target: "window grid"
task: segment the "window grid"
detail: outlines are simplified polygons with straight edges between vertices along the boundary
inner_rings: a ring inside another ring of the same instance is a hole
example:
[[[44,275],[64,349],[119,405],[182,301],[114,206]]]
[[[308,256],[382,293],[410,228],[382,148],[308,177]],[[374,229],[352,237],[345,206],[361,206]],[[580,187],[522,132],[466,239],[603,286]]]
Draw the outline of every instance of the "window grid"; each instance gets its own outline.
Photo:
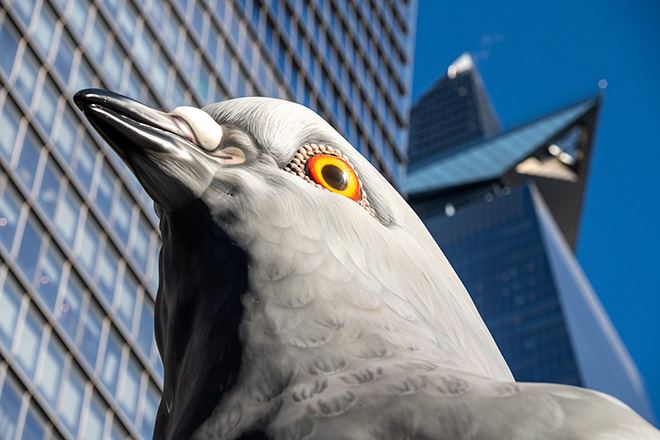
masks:
[[[19,309],[11,352],[19,353],[22,348],[21,343],[27,327],[34,335],[34,331],[25,325],[29,316],[35,316],[39,320],[46,320],[43,324],[36,327],[37,343],[41,345],[30,365],[32,371],[25,371],[20,356],[10,355],[9,349],[0,340],[0,357],[10,364],[12,371],[18,375],[21,381],[37,399],[40,408],[48,413],[50,419],[54,421],[59,431],[65,433],[69,430],[75,430],[77,419],[71,419],[69,424],[58,415],[60,404],[52,405],[39,388],[40,382],[37,378],[42,377],[44,361],[49,352],[45,348],[54,337],[58,344],[63,345],[65,352],[62,367],[64,372],[61,379],[58,402],[63,398],[66,371],[74,370],[83,375],[83,381],[92,385],[103,398],[104,405],[120,418],[123,426],[129,428],[131,435],[137,438],[135,428],[136,422],[127,415],[124,409],[113,397],[114,393],[109,392],[106,385],[94,371],[94,365],[90,367],[76,348],[75,341],[61,330],[57,319],[49,312],[45,312],[43,300],[33,293],[32,288],[25,288],[30,282],[12,266],[11,259],[7,259],[4,251],[0,246],[0,286],[4,286],[0,291],[0,298],[10,294],[6,287],[6,283],[13,279],[20,292]],[[154,381],[144,369],[140,379],[154,385],[158,391],[163,386]],[[126,341],[119,338],[123,348],[121,352],[128,356],[131,351]],[[117,334],[117,329],[109,324],[107,319],[105,334]],[[99,356],[103,355],[104,349],[100,348]],[[120,368],[117,374],[124,374]],[[129,356],[135,357],[134,353]],[[135,417],[142,415],[138,413]]]
[[[382,165],[385,165],[385,173],[391,177],[395,176],[394,170],[397,168],[398,162],[396,162],[401,160],[400,155],[403,154],[401,150],[395,148],[393,145],[399,145],[391,141],[393,139],[401,141],[402,137],[398,135],[392,138],[392,134],[387,134],[388,138],[390,139],[390,144],[387,148],[389,149],[389,155],[387,158],[388,160]],[[389,129],[390,125],[391,126],[395,124],[384,124],[379,122],[378,128],[376,132],[372,133],[372,137],[370,139],[371,142],[377,144],[379,140],[382,140],[383,131]],[[344,124],[340,117],[340,119],[332,121],[334,125],[338,126],[342,126],[346,125],[345,129],[346,133],[351,124]],[[372,145],[371,147],[372,151],[370,153],[378,155],[380,150]],[[342,102],[345,107],[348,103],[353,101],[343,96]],[[330,115],[328,111],[322,112],[326,117],[334,119]],[[335,84],[342,84],[342,81],[337,81],[335,78]],[[244,15],[248,13],[246,9],[245,11],[239,11]],[[326,108],[331,108],[332,106],[326,103]],[[360,120],[359,118],[355,120],[360,126]],[[294,45],[290,41],[287,47]],[[282,73],[286,76],[286,68]],[[251,3],[249,2],[242,2],[248,5]],[[396,159],[392,154],[396,152]],[[359,145],[359,138],[357,142],[353,142]],[[244,26],[242,19],[241,22],[241,26]],[[364,129],[366,132],[370,132],[370,130]],[[256,37],[252,36],[254,40],[257,40]],[[269,46],[267,41],[265,46]],[[363,112],[358,112],[355,114],[360,114]],[[277,19],[274,20],[274,22],[277,23]],[[278,32],[282,32],[279,29],[278,27]],[[342,115],[340,111],[339,116]],[[336,90],[337,86],[334,86]],[[386,88],[387,91],[390,88]],[[299,97],[299,94],[295,95]],[[399,144],[403,144],[400,141]],[[291,57],[290,53],[288,56]],[[248,21],[248,23],[253,24]],[[255,32],[253,30],[253,35]],[[312,77],[312,82],[314,79]],[[335,90],[335,95],[337,93]],[[379,91],[378,93],[383,93]]]
[[[279,45],[279,57],[280,73],[283,77],[290,76],[292,81],[300,75],[305,76],[302,89],[299,88],[293,92],[300,98],[303,94],[301,101],[306,105],[314,110],[318,111],[334,125],[341,128],[334,114],[330,113],[327,109],[331,107],[326,97],[320,97],[314,90],[316,89],[312,85],[315,80],[314,74],[310,73],[306,75],[304,71],[300,69],[291,70],[291,58],[295,56],[297,65],[307,65],[296,58],[299,54],[292,54],[286,42]],[[265,38],[265,46],[273,48],[272,40],[276,42],[284,38],[284,32],[273,24],[277,22],[277,15],[272,13],[273,16],[265,20],[265,31],[261,32],[262,38]],[[315,63],[321,63],[320,59],[316,58],[306,67],[313,69]],[[348,138],[361,150],[359,143],[349,135]],[[272,12],[265,11],[266,16]],[[273,31],[277,33],[273,39]],[[317,101],[320,107],[316,108]],[[293,83],[294,87],[297,80]],[[320,100],[324,102],[318,102]]]
[[[384,146],[388,149],[392,149],[392,135],[388,133],[389,145],[385,146],[381,139],[382,133],[385,126],[378,118],[378,126],[375,132],[374,130],[375,125],[370,128],[364,122],[361,118],[356,118],[355,115],[365,115],[364,111],[353,110],[353,117],[358,126],[361,126],[364,133],[371,133],[368,142],[370,147],[369,152],[375,158],[379,158],[381,155],[380,149],[376,147],[380,144]],[[333,84],[341,84],[342,82],[335,78],[336,72],[332,69],[328,69],[323,57],[318,56],[318,50],[314,49],[315,54],[314,61],[320,63],[323,67],[323,72],[319,72],[321,75],[314,75],[310,72],[304,72],[307,76],[310,85],[317,81],[320,76],[321,80],[326,75],[332,76]],[[400,178],[395,174],[396,164],[393,157],[389,161],[373,160],[378,164],[385,175],[391,178]],[[287,47],[294,46],[292,41],[287,42],[282,50],[286,51],[286,56],[295,58],[298,65],[305,65],[311,68],[313,65],[308,65],[303,61],[300,60],[300,54],[296,53],[291,53]],[[341,87],[342,92],[338,93],[337,85],[333,85],[334,96],[341,95],[342,105],[346,107],[349,102],[352,109],[354,101],[347,98],[343,87]],[[320,113],[329,120],[332,124],[338,127],[346,125],[341,120],[337,121],[335,115],[326,110]],[[283,29],[279,28],[280,24],[277,24],[275,30],[280,36],[280,38],[287,38],[291,40],[290,29]],[[361,152],[366,153],[366,149],[360,148],[361,140],[349,137],[349,138]],[[274,12],[270,10],[266,12],[271,15],[271,22],[275,23],[279,23],[278,15]],[[325,96],[316,98],[325,101],[325,108],[333,108],[329,101]],[[364,98],[362,104],[367,105],[368,99]],[[293,17],[295,23],[299,22],[300,18]],[[316,17],[318,23],[322,22],[322,18]],[[319,46],[324,46],[323,40],[319,42]],[[396,150],[397,156],[403,153]],[[286,77],[286,69],[282,69]],[[325,33],[320,35],[325,38]],[[313,90],[314,86],[309,88]],[[268,42],[265,43],[268,47]],[[364,94],[366,92],[362,89]]]
[[[88,275],[89,270],[81,270],[80,267],[83,263],[73,257],[72,250],[62,243],[58,243],[60,239],[49,219],[44,214],[40,206],[26,190],[21,188],[22,184],[20,178],[16,178],[15,171],[6,166],[4,162],[4,158],[0,156],[0,164],[15,183],[19,193],[24,201],[21,212],[23,212],[17,224],[18,229],[15,235],[13,247],[10,251],[12,256],[19,256],[25,229],[28,224],[27,219],[31,218],[34,223],[38,218],[39,228],[43,228],[59,247],[58,251],[64,254],[75,268],[77,273],[84,279],[87,286],[95,286],[93,274]],[[114,322],[124,322],[114,311],[110,313],[112,309],[112,298],[109,299],[103,307],[108,314],[113,317]],[[143,360],[154,377],[158,377],[155,371],[150,364],[150,357],[151,353],[143,353],[147,360]],[[75,235],[79,238],[75,239],[80,242],[84,233],[84,228],[75,228],[81,230]],[[37,246],[45,251],[46,239],[41,239],[42,241]],[[123,324],[126,328],[125,333],[131,334],[131,326],[127,326]],[[124,337],[132,345],[137,344],[129,337]],[[133,272],[128,276],[135,277]],[[139,281],[141,285],[145,285],[143,281]],[[134,298],[137,299],[139,290]],[[102,304],[104,301],[97,298]],[[141,350],[132,349],[141,353]],[[101,241],[102,236],[99,236],[99,241]],[[100,260],[96,265],[100,265]],[[118,324],[120,328],[123,326]],[[116,248],[114,244],[111,245]]]
[[[231,81],[232,77],[241,78],[242,82],[248,84],[248,88],[254,91],[248,94],[263,95],[263,91],[258,89],[264,86],[258,85],[251,80],[251,76],[246,73],[251,71],[250,66],[242,58],[236,55],[241,52],[239,49],[240,45],[238,39],[232,38],[231,31],[227,32],[225,21],[217,21],[216,15],[204,9],[208,16],[210,29],[216,32],[224,41],[225,46],[229,45],[229,51],[232,62],[237,66],[228,77],[223,78],[223,75],[217,75],[217,80],[224,85],[224,90],[231,90],[233,95],[238,96],[244,95],[236,91],[237,81]],[[194,8],[189,14],[181,10],[180,4],[174,3],[170,5],[170,13],[175,13],[178,21],[185,30],[186,35],[184,38],[185,41],[192,39],[195,49],[195,54],[208,65],[212,66],[219,61],[210,59],[211,53],[203,49],[206,45],[202,44],[202,29],[197,33],[189,29],[188,25],[181,17],[193,16],[195,4],[191,1],[190,8]],[[230,11],[231,4],[225,7]],[[192,78],[194,72],[190,72]]]
[[[152,210],[148,210],[143,206],[141,206],[143,211],[149,212]],[[61,161],[60,163],[60,167],[61,165],[65,170],[67,167],[67,165],[62,165]],[[152,218],[149,219],[152,220],[152,224],[154,215],[152,212],[151,216],[147,216]],[[60,104],[64,104],[63,100],[60,100]],[[27,112],[25,112],[29,115],[31,113]],[[71,108],[67,107],[67,110]],[[70,180],[74,180],[76,179],[72,179]],[[51,153],[52,155],[52,150]],[[47,78],[49,78],[48,76]],[[39,119],[38,117],[37,119]],[[45,135],[44,137],[46,137]]]
[[[19,187],[19,192],[28,203],[23,203],[22,213],[24,213],[21,217],[24,219],[19,221],[19,228],[22,224],[25,228],[28,209],[30,213],[35,213],[40,217],[44,217],[43,213],[40,213],[41,209],[36,204],[32,197],[25,190],[20,188],[23,184],[18,182],[20,179],[16,177],[14,171],[6,168],[7,172],[12,179]],[[152,377],[160,384],[160,380],[156,379],[155,372],[149,363],[149,359],[145,360],[142,354],[138,352],[138,356],[145,365],[147,365],[147,369]],[[107,305],[104,312],[113,317],[115,322],[120,321],[114,314],[109,312]],[[15,240],[14,249],[11,250],[15,253],[19,250],[18,245],[19,241],[17,236]],[[155,352],[153,344],[151,353],[146,353],[147,357],[151,356],[152,360]],[[60,242],[60,246],[64,251],[71,261],[70,253],[69,255],[66,249],[66,246],[63,247]],[[47,225],[46,227],[50,235],[54,235],[52,230]],[[46,239],[42,239],[40,246],[43,247],[44,243],[48,241],[47,237]],[[130,341],[132,340],[123,333],[124,340]],[[4,168],[6,166],[4,163],[4,156],[1,161]],[[86,281],[87,285],[91,285],[89,281]],[[29,284],[30,280],[24,281]],[[78,268],[77,271],[83,274]],[[19,232],[17,235],[23,234]],[[128,342],[132,345],[134,343]],[[29,214],[33,216],[35,214]]]
[[[4,426],[3,434],[9,438],[36,438],[45,435],[49,438],[60,439],[64,438],[61,432],[66,432],[58,417],[48,406],[44,406],[41,397],[34,393],[34,387],[25,387],[21,374],[14,369],[15,363],[10,356],[6,356],[4,349],[0,344],[0,409],[5,415],[7,410],[14,412],[15,416],[14,420],[6,419],[5,422],[10,424],[14,422],[13,426]]]
[[[38,310],[52,329],[42,335],[38,366],[48,362],[49,337],[56,334],[67,348],[78,347],[74,358],[67,358],[64,370],[80,365],[84,379],[73,382],[68,392],[80,397],[80,438],[95,432],[122,434],[123,426],[148,436],[148,423],[143,423],[141,413],[155,415],[162,371],[153,341],[147,343],[146,329],[153,326],[153,300],[156,287],[156,264],[159,239],[149,198],[131,173],[94,131],[85,130],[88,124],[67,98],[77,89],[98,85],[130,95],[158,108],[220,100],[229,95],[265,94],[298,99],[342,128],[347,138],[391,178],[397,168],[399,130],[390,131],[400,109],[392,101],[383,112],[380,105],[392,100],[389,87],[405,60],[384,59],[394,52],[383,49],[376,35],[385,29],[392,45],[402,44],[394,25],[405,25],[398,2],[391,0],[371,1],[377,23],[363,22],[356,29],[340,14],[333,14],[328,1],[322,11],[317,4],[302,6],[300,2],[280,1],[280,14],[275,14],[256,0],[242,0],[232,5],[218,0],[182,0],[165,4],[132,0],[15,0],[13,8],[0,7],[0,39],[4,47],[0,59],[0,129],[9,136],[0,140],[0,169],[8,170],[0,179],[0,199],[10,221],[5,238],[0,223],[0,255],[15,276],[26,289],[18,319],[22,326],[28,310]],[[102,345],[112,333],[121,342],[114,405],[109,413],[93,402],[108,400],[109,392],[100,377],[105,367],[105,348],[87,355],[83,344]],[[300,27],[303,7],[324,25],[346,21],[361,69],[355,69],[355,60],[347,60],[340,49],[343,36],[329,30],[318,32]],[[116,263],[106,298],[91,294],[88,288],[101,283],[100,271],[107,254]],[[269,36],[281,41],[280,56],[268,54],[261,42]],[[78,279],[79,298],[65,296],[64,287]],[[161,32],[163,20],[180,25],[172,35]],[[152,79],[156,90],[144,83],[145,73],[158,65]],[[26,398],[19,422],[32,421]],[[190,67],[180,74],[173,66],[184,59]],[[27,350],[21,363],[31,365],[32,351]],[[135,393],[150,398],[134,406]],[[73,430],[70,413],[60,421]],[[361,78],[357,87],[344,87],[352,79]],[[349,8],[357,12],[362,5],[351,0]],[[18,124],[13,124],[13,107],[19,112]],[[61,234],[68,219],[72,232]],[[381,154],[380,142],[389,144]],[[4,203],[14,196],[18,202]],[[119,416],[102,416],[102,411]],[[366,122],[359,116],[369,113]]]
[[[103,231],[112,237],[112,241],[114,246],[119,249],[122,249],[122,245],[118,244],[121,242],[118,238],[113,237],[114,232],[107,224],[104,218],[96,212],[94,217],[96,222],[97,220],[102,226]],[[134,263],[132,263],[131,266],[132,271],[137,275],[141,284],[147,286],[147,285],[151,287],[150,293],[152,298],[154,297],[153,282],[148,281],[142,273],[134,267]],[[78,193],[85,194],[85,192],[80,190],[80,188],[76,188],[76,182],[65,168],[64,175],[66,179],[62,181],[76,189]],[[148,260],[156,260],[156,253],[154,248],[150,247],[151,252],[148,256]],[[36,140],[33,142],[40,145],[44,145],[48,149],[49,145],[40,141]],[[91,204],[87,207],[93,211],[97,209]],[[141,223],[147,225],[151,226],[148,221],[142,220]],[[73,249],[74,242],[69,242],[68,244],[71,249]],[[28,129],[32,130],[37,127],[30,125]],[[52,147],[51,147],[49,152],[51,155],[53,154]],[[75,233],[75,225],[71,225],[73,228],[73,233]],[[123,251],[124,253],[128,252],[124,246]],[[57,223],[57,215],[55,218],[55,223]],[[140,218],[144,219],[146,217],[140,216]],[[28,133],[32,133],[32,131],[28,131]],[[20,138],[16,140],[20,142]],[[16,179],[22,181],[24,179]],[[49,218],[48,215],[44,217]],[[146,245],[149,246],[148,242]],[[20,107],[20,104],[17,106]],[[16,154],[13,156],[16,157]],[[125,259],[129,259],[125,257]]]
[[[108,151],[108,147],[103,142],[99,142],[99,138],[95,137],[97,148],[105,152],[116,171],[125,176],[130,174],[123,163],[116,159],[112,153]],[[31,55],[35,57],[35,61],[38,66],[45,65],[52,76],[54,71],[57,72],[52,78],[57,83],[61,80],[59,76],[59,72],[51,67],[45,59],[38,60],[39,56]],[[17,28],[20,34],[24,34],[27,32],[25,28],[21,29],[24,25],[20,20],[11,19],[11,26]],[[155,226],[156,221],[155,216],[150,208],[147,208],[146,204],[142,203],[141,207],[145,213],[149,216]],[[141,201],[147,195],[141,188],[137,195],[134,193],[135,187],[130,189],[135,199]],[[18,51],[23,54],[26,49],[30,55],[34,52],[28,49],[30,46],[26,44],[26,40],[24,37],[20,42],[22,49]],[[9,83],[13,84],[18,76],[17,72],[9,78]],[[66,86],[59,85],[59,90],[65,90],[68,94],[74,90],[67,89]],[[72,111],[76,116],[79,125],[81,120],[77,110]],[[7,13],[11,14],[13,12],[11,11],[2,11],[0,14]],[[71,111],[71,106],[65,106],[65,110]],[[26,102],[29,104],[32,99],[31,94],[30,97]],[[0,22],[4,28],[6,24],[2,22],[0,17]],[[100,71],[102,70],[99,65],[95,70]],[[5,21],[9,19],[9,16],[4,16]],[[53,132],[57,126],[57,122],[53,128]],[[32,115],[29,111],[24,113]],[[97,84],[89,84],[86,86],[95,85]],[[30,89],[34,88],[34,84]],[[37,47],[37,53],[39,50]],[[13,69],[16,71],[19,69]]]
[[[373,74],[383,87],[393,81],[398,89],[403,95],[406,91],[406,87],[401,77],[401,63],[397,63],[392,57],[388,56],[387,51],[384,44],[379,36],[385,35],[387,37],[399,34],[395,32],[380,32],[372,27],[381,19],[380,15],[382,11],[371,1],[368,1],[369,5],[365,5],[365,2],[350,2],[343,3],[344,8],[335,0],[331,0],[335,10],[339,10],[344,9],[348,17],[352,16],[351,12],[355,11],[364,17],[369,16],[368,8],[373,11],[378,20],[367,20],[355,22],[352,27],[347,21],[344,16],[340,17],[343,22],[345,27],[357,35],[351,37],[359,43],[362,42],[362,54],[365,59],[373,58],[377,65],[380,61],[385,62],[387,72],[383,73],[379,68]],[[398,56],[402,59],[406,56],[403,48],[399,47],[399,43],[395,38],[393,41]],[[376,47],[376,51],[369,50],[363,45],[372,45]],[[393,102],[392,107],[398,108]]]
[[[79,66],[86,66],[95,64],[95,60],[91,59],[86,59],[84,54],[77,48],[78,56]],[[125,176],[129,174],[128,173],[123,164],[114,159],[112,159],[114,167]],[[92,84],[81,84],[77,82],[74,85],[78,88],[82,87],[99,86],[93,80]],[[138,191],[139,195],[135,198],[142,201],[146,195],[141,189]],[[20,20],[13,20],[15,25],[19,28],[24,25]],[[67,92],[72,92],[73,90],[67,87],[66,83],[65,86],[59,88],[62,90],[67,90]],[[97,72],[101,72],[104,70],[98,66],[94,68]],[[49,69],[50,72],[57,71],[57,69],[53,69]],[[149,214],[151,213],[149,209],[144,210]],[[76,46],[79,47],[79,42],[75,42]],[[47,61],[46,63],[39,63],[43,65],[48,65]],[[58,74],[55,74],[56,77],[61,73],[58,70]],[[20,33],[25,34],[25,31]],[[136,190],[133,187],[132,191]],[[60,78],[55,78],[56,80]]]
[[[3,343],[0,343],[0,409],[5,413],[5,409],[3,400],[8,378],[13,376],[18,377],[18,381],[21,385],[16,384],[16,379],[10,379],[13,383],[14,388],[19,387],[25,389],[25,384],[27,384],[27,393],[21,392],[24,405],[31,394],[41,410],[43,410],[48,414],[50,421],[54,423],[58,431],[65,432],[59,418],[45,402],[45,400],[37,388],[19,365],[19,361],[10,354],[9,348],[5,347]],[[21,296],[18,303],[18,306],[22,312],[19,315],[19,319],[25,319],[30,301],[24,301],[25,298]],[[1,264],[0,269],[0,287],[9,281],[7,275],[8,275],[7,266]],[[17,414],[15,428],[20,432],[25,415],[24,411],[28,408],[23,408],[21,415]],[[0,290],[2,298],[12,294],[6,286]],[[20,335],[15,335],[15,340]]]
[[[336,33],[329,33],[328,37],[334,49],[342,58],[344,63],[349,66],[349,71],[354,74],[355,81],[362,85],[364,96],[363,100],[367,103],[374,99],[375,105],[371,112],[380,116],[379,125],[385,131],[392,129],[398,131],[393,127],[404,127],[406,119],[402,112],[402,108],[396,104],[402,96],[392,96],[391,79],[399,77],[390,72],[385,78],[381,77],[384,73],[379,64],[385,57],[377,55],[374,50],[364,46],[364,42],[360,37],[359,30],[355,29],[355,25],[351,26],[350,21],[341,15],[337,17],[348,32],[351,44],[357,44],[357,48],[351,49],[360,53],[356,54],[362,59],[364,65],[362,75],[358,70],[359,63],[353,63],[349,62]],[[387,106],[378,105],[379,94],[385,94]],[[397,89],[400,95],[405,95],[407,92],[404,87],[397,82]],[[366,40],[371,44],[378,44],[379,39],[371,36]],[[395,133],[388,133],[389,139],[396,139]],[[394,110],[394,114],[385,112],[388,108]],[[366,74],[366,81],[357,81],[357,77],[364,79]],[[341,5],[335,4],[335,8],[339,9]],[[395,116],[393,120],[388,117]],[[332,13],[331,18],[336,15]],[[358,7],[352,5],[354,9]],[[362,41],[363,45],[358,44]],[[397,144],[392,142],[393,146]]]

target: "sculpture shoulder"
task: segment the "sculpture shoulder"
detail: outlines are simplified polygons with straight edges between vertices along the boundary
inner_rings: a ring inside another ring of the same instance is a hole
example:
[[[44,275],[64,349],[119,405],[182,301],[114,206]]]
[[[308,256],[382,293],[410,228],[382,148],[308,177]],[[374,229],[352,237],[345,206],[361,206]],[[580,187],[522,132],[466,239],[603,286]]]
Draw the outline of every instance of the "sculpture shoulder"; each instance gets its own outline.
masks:
[[[551,439],[660,439],[658,431],[621,402],[604,394],[584,389],[559,385],[522,383],[503,383],[444,370],[425,372],[421,369],[413,373],[385,376],[374,381],[372,389],[356,389],[325,396],[309,403],[303,416],[295,423],[286,424],[273,438],[300,438],[301,434],[308,433],[308,438],[323,439],[339,438],[372,439],[439,439],[510,440],[534,438]]]
[[[660,439],[658,431],[618,400],[597,392],[564,385],[499,382],[421,360],[411,361],[394,358],[345,369],[332,374],[299,376],[280,396],[260,406],[267,409],[256,418],[252,408],[243,401],[216,413],[216,424],[201,432],[199,438],[312,439],[435,439],[511,440],[533,438],[552,439]],[[243,425],[244,420],[260,420],[259,425]]]

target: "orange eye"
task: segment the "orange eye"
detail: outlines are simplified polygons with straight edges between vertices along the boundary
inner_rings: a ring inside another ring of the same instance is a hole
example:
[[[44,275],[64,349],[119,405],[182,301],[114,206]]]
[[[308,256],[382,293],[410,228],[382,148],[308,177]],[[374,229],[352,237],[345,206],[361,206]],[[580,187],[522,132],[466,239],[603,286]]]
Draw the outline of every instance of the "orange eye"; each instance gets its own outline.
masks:
[[[331,191],[349,198],[357,202],[360,197],[360,185],[356,173],[350,165],[338,157],[326,154],[318,154],[311,157],[307,162],[307,169],[308,173],[313,180]]]

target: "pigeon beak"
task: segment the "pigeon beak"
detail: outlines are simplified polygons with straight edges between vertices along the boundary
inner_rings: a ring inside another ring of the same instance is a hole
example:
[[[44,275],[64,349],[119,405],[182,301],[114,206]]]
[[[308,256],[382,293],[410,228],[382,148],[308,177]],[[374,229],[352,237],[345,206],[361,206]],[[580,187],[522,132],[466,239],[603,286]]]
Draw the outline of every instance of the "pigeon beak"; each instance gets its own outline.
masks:
[[[188,132],[184,131],[181,123],[171,115],[157,110],[124,96],[100,89],[84,89],[75,94],[74,101],[92,125],[134,173],[147,192],[164,211],[172,211],[182,208],[200,196],[212,181],[214,170],[194,143]]]

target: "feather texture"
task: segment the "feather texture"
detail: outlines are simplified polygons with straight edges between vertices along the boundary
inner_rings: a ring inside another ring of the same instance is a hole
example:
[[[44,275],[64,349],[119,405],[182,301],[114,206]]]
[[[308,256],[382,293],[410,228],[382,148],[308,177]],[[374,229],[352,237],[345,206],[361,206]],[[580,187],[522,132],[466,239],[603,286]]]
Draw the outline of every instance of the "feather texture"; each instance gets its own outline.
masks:
[[[657,431],[618,400],[592,391],[557,385],[516,383],[463,285],[425,227],[399,194],[350,144],[316,114],[296,104],[267,98],[242,98],[203,108],[222,129],[210,128],[208,119],[189,124],[195,138],[207,140],[201,148],[162,113],[150,114],[145,106],[108,92],[84,91],[75,96],[77,104],[126,161],[158,205],[163,241],[155,332],[165,367],[165,387],[154,439],[339,439],[660,439]],[[338,150],[354,168],[368,198],[368,205],[329,191],[301,176],[300,147],[316,144]],[[176,118],[194,117],[198,112],[184,109],[175,110]],[[297,160],[294,174],[288,165]]]

